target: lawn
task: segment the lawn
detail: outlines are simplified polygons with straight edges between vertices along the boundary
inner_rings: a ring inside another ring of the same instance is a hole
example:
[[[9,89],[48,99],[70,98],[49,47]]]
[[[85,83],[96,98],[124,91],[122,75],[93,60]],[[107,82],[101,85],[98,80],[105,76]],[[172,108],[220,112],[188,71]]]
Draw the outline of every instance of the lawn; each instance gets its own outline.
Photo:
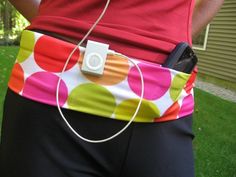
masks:
[[[195,100],[196,102],[194,118],[194,131],[196,136],[194,142],[194,149],[196,160],[195,159],[196,167],[196,177],[236,177],[236,103],[230,102],[198,89],[195,89]]]
[[[206,92],[202,91],[198,89],[195,89],[195,100],[196,102],[194,118],[194,131],[195,135],[194,144],[195,161],[196,173],[196,177],[236,177],[236,104],[219,98]],[[0,121],[1,123],[3,101],[7,86],[7,82],[10,72],[12,65],[13,65],[18,48],[16,47],[0,47]]]
[[[0,46],[0,124],[1,122],[2,112],[2,108],[3,102],[5,95],[7,87],[7,84],[10,73],[18,51],[18,47],[6,47]]]

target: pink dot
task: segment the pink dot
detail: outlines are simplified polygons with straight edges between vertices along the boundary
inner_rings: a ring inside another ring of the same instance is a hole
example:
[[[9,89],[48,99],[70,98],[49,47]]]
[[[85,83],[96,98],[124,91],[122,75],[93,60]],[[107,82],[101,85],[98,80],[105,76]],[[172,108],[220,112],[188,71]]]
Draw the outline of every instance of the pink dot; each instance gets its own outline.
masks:
[[[63,68],[68,57],[74,48],[75,47],[74,45],[54,38],[47,36],[42,36],[42,37],[38,39],[35,45],[34,52],[34,56],[35,60],[39,67],[40,67],[46,71],[53,72],[61,72]],[[74,66],[77,62],[79,58],[80,54],[78,48],[72,56],[67,66],[66,70],[68,70]]]
[[[56,88],[59,77],[53,74],[46,72],[38,72],[31,75],[31,76],[26,79],[25,85],[23,91],[23,96],[40,102],[52,105],[56,105]],[[61,80],[61,82],[59,92],[59,100],[60,106],[63,106],[67,99],[68,95],[68,90],[63,80]]]
[[[181,108],[179,114],[180,119],[181,117],[189,115],[193,113],[194,107],[194,99],[192,94],[191,94],[187,96],[183,99],[183,100]]]
[[[165,94],[169,88],[171,83],[171,75],[169,70],[158,66],[147,63],[141,63],[143,64],[138,64],[142,72],[144,80],[144,87],[145,85],[144,94],[144,98],[150,100],[154,100],[159,98]],[[130,71],[128,75],[128,82],[130,87],[134,93],[140,96],[141,94],[141,84],[140,75],[136,67],[134,65],[130,70]]]

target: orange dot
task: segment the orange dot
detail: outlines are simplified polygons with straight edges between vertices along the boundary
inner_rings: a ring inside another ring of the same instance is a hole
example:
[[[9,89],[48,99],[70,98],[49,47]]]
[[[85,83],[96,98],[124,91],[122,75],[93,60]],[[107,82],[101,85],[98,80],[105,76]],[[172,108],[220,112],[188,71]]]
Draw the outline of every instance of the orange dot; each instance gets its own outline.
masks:
[[[8,84],[10,88],[14,90],[15,92],[19,93],[22,89],[24,85],[24,72],[21,66],[19,65],[21,64],[16,63],[13,67],[11,76]]]
[[[174,104],[165,111],[164,115],[159,118],[155,118],[154,121],[157,122],[161,122],[165,121],[174,120],[177,118],[180,108],[179,104],[177,103],[179,102],[175,102]]]
[[[193,85],[196,79],[197,74],[196,69],[191,73],[191,75],[186,84],[184,88],[187,94],[188,93],[189,94],[193,88],[194,85]]]
[[[73,44],[64,42],[65,41],[58,40],[49,36],[44,35],[38,39],[34,47],[34,55],[35,61],[39,67],[49,72],[61,72],[68,58],[72,51],[75,47]],[[77,49],[71,57],[67,66],[66,71],[72,68],[77,62],[78,56],[79,58],[79,52],[81,52]]]
[[[106,60],[104,71],[103,75],[101,77],[93,76],[88,74],[84,74],[87,79],[98,84],[105,85],[113,85],[117,84],[122,81],[126,78],[129,70],[129,64],[127,59],[120,56],[114,55],[108,55],[107,59]],[[80,67],[83,60],[84,55],[80,55],[81,58],[79,59]]]

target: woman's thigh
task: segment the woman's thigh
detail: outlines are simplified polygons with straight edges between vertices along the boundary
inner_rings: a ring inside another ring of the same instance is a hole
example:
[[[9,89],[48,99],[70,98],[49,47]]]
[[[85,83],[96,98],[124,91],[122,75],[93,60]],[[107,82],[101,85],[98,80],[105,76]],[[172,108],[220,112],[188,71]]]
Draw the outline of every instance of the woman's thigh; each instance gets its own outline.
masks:
[[[124,167],[120,176],[123,177],[131,177],[135,176],[140,177],[194,177],[194,162],[192,145],[192,141],[194,136],[192,132],[192,116],[187,117],[179,119],[180,120],[165,122],[164,123],[150,124],[136,123],[133,128],[132,136],[130,140],[129,150],[127,154],[127,158]]]
[[[105,143],[97,144],[91,144],[77,138],[68,128],[60,116],[56,107],[36,102],[20,96],[8,90],[5,102],[2,129],[2,135],[0,153],[0,176],[9,177],[71,177],[112,177],[120,171],[123,162],[125,158],[127,146],[129,141],[130,129],[118,137],[114,140]],[[63,111],[68,120],[75,129],[85,137],[93,139],[100,139],[105,138],[115,133],[124,126],[126,122],[113,120],[83,113],[64,109]]]
[[[60,117],[56,107],[38,103],[24,98],[8,90],[4,108],[4,116],[2,130],[2,136],[0,154],[0,176],[9,177],[16,177],[20,176],[33,177],[49,177],[53,176],[62,177],[110,177],[114,176],[127,177],[194,177],[192,145],[193,134],[192,133],[192,116],[174,121],[159,123],[133,123],[126,131],[116,138],[106,143],[98,144],[92,144],[84,142],[76,137],[71,132]],[[122,128],[126,122],[97,117],[93,115],[84,114],[75,111],[63,110],[65,115],[76,130],[87,138],[98,139],[104,138],[113,134]]]

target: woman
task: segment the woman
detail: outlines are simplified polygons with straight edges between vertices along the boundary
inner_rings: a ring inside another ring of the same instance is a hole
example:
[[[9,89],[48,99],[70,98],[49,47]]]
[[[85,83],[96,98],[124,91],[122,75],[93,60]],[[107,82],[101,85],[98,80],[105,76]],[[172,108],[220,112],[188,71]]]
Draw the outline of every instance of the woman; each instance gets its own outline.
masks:
[[[74,0],[67,2],[63,0],[52,1],[48,0],[28,0],[23,2],[12,0],[10,1],[32,24],[23,32],[20,51],[9,82],[9,88],[4,107],[4,116],[2,132],[0,175],[6,177],[14,177],[18,176],[33,177],[41,176],[74,177],[116,176],[129,177],[133,176],[144,177],[194,177],[194,170],[192,148],[193,135],[191,130],[193,106],[192,85],[195,77],[159,67],[164,61],[177,44],[183,41],[191,43],[191,36],[196,36],[201,30],[215,15],[222,4],[224,0],[215,1],[199,0],[193,13],[194,1],[190,0],[143,1],[137,0],[125,2],[121,1],[111,1],[103,17],[87,39],[109,44],[111,49],[135,59],[142,72],[145,84],[144,99],[134,122],[119,136],[107,142],[96,144],[85,142],[74,135],[63,121],[56,107],[55,99],[56,83],[66,60],[77,43],[79,43],[86,33],[91,27],[105,6],[105,2],[99,0],[87,1],[78,1]],[[72,64],[69,63],[61,77],[63,81],[59,90],[59,105],[64,108],[63,112],[72,127],[82,135],[91,139],[100,139],[112,135],[124,127],[132,115],[141,96],[140,79],[137,69],[130,66],[119,56],[108,55],[104,74],[100,79],[82,74],[78,70],[83,58],[81,47],[71,57]],[[112,88],[119,89],[116,96],[111,95],[107,90]],[[128,89],[132,90],[122,98],[117,98],[119,94],[127,91]],[[88,106],[83,105],[83,100],[92,100],[95,105],[88,101]],[[182,82],[182,87],[179,91],[173,90],[174,86],[181,85]],[[76,88],[76,79],[80,79],[81,86]],[[118,67],[114,62],[121,61],[122,67]],[[116,71],[112,74],[108,72],[109,67]],[[129,74],[123,78],[123,73]],[[76,74],[81,76],[75,79]],[[117,77],[114,73],[120,73]],[[109,117],[118,119],[106,119]]]

